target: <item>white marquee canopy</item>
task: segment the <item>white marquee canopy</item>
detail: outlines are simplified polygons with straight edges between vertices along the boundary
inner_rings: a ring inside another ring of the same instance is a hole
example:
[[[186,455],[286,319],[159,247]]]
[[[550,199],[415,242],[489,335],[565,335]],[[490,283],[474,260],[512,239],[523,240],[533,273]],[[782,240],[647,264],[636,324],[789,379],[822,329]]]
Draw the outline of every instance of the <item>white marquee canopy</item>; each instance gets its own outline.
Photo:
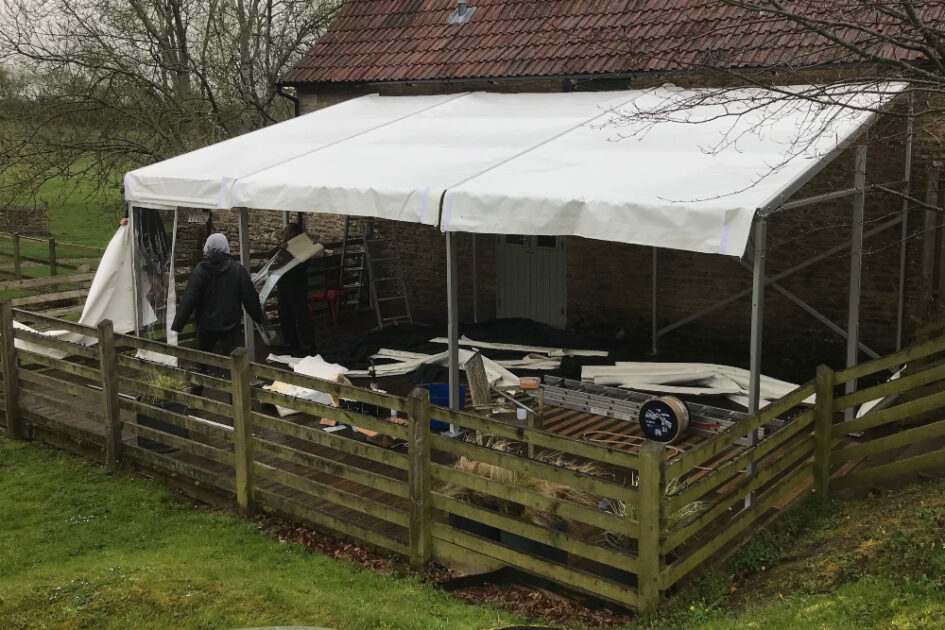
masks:
[[[853,107],[782,98],[765,89],[743,89],[722,94],[669,87],[648,90],[531,94],[468,93],[428,96],[364,96],[127,173],[124,194],[131,205],[150,207],[246,208],[369,216],[436,226],[446,232],[570,235],[650,246],[741,256],[745,250],[756,211],[779,204],[869,124],[875,110],[895,95],[901,86],[861,89],[838,88],[831,101],[840,100]],[[779,92],[807,91],[810,86],[793,86]],[[672,105],[699,101],[698,106],[676,109]]]

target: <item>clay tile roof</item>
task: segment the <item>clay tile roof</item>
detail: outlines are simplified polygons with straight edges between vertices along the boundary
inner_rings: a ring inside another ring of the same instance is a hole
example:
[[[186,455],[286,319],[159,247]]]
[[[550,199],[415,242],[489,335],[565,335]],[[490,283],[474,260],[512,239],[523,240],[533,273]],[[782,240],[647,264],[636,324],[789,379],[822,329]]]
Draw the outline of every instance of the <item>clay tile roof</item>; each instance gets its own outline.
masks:
[[[467,24],[447,25],[456,3],[452,0],[347,0],[326,34],[283,79],[284,83],[406,81],[412,80],[603,75],[650,71],[658,72],[715,68],[751,68],[789,65],[793,67],[842,63],[854,60],[850,53],[781,19],[756,15],[716,0],[467,0],[476,10]],[[845,11],[845,18],[862,20],[863,2],[799,0],[792,6],[805,6],[810,12]],[[916,3],[927,24],[944,25],[945,2]],[[864,41],[863,34],[850,31],[843,36],[880,50],[879,42]],[[901,49],[892,52],[903,60],[916,60],[917,53]]]

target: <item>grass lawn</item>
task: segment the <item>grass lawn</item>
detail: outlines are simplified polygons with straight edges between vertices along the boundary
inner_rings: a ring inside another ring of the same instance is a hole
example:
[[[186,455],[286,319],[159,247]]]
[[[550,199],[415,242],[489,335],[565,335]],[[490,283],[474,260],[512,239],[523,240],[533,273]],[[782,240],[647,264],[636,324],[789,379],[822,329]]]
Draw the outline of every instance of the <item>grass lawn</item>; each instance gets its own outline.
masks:
[[[273,625],[310,625],[344,629],[468,629],[491,628],[510,617],[485,607],[469,606],[414,579],[371,573],[352,564],[307,552],[297,544],[281,544],[259,532],[253,522],[187,505],[156,483],[129,475],[111,476],[101,468],[53,450],[0,438],[0,625],[3,629],[30,628],[148,629],[187,628],[218,629]]]
[[[124,204],[117,186],[101,187],[97,182],[79,178],[67,180],[56,178],[44,184],[35,196],[16,200],[19,205],[39,205],[44,201],[48,202],[51,235],[61,242],[100,247],[105,247],[114,233],[119,220],[124,214]]]
[[[666,629],[725,630],[752,628],[768,630],[820,628],[829,629],[945,629],[945,482],[916,484],[898,492],[871,499],[836,503],[809,499],[737,552],[723,571],[715,572],[680,594],[667,609],[638,622],[637,627]]]
[[[347,562],[310,553],[295,544],[279,543],[257,530],[253,522],[188,504],[152,481],[129,475],[112,476],[97,466],[49,449],[0,439],[0,620],[3,628],[235,628],[249,626],[303,624],[343,629],[424,628],[448,630],[493,628],[516,620],[506,613],[465,604],[410,577],[372,573]],[[738,552],[725,568],[684,589],[656,613],[636,619],[622,627],[667,630],[945,628],[945,483],[925,483],[876,499],[840,503],[806,502]]]

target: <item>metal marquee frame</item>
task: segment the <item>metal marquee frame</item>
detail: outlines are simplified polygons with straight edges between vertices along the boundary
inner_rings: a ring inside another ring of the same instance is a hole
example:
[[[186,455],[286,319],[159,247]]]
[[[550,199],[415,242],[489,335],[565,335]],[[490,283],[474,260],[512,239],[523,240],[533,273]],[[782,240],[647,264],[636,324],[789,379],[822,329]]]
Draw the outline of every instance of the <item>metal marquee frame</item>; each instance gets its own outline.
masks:
[[[660,338],[670,332],[750,294],[752,302],[750,360],[751,384],[749,398],[749,413],[759,410],[759,402],[764,316],[765,290],[769,286],[806,311],[831,330],[847,340],[846,367],[856,365],[860,350],[874,359],[880,355],[860,340],[859,324],[863,247],[864,239],[897,226],[901,226],[896,335],[896,350],[902,347],[905,292],[906,251],[913,136],[913,113],[910,105],[906,134],[903,179],[881,184],[866,185],[868,124],[858,139],[854,160],[854,176],[853,187],[789,201],[792,195],[850,145],[844,145],[822,160],[820,168],[807,178],[797,181],[791,191],[757,211],[754,223],[752,264],[742,260],[740,264],[753,273],[751,287],[732,294],[697,312],[664,326],[659,327],[659,248],[652,248],[652,330],[651,353],[658,354]],[[846,241],[772,276],[767,276],[767,221],[774,213],[853,196],[851,237]],[[849,244],[851,266],[848,296],[848,317],[844,329],[805,301],[781,285],[780,280],[844,250]],[[869,230],[864,230],[865,194],[871,190],[891,190],[900,189],[904,197],[899,215]],[[855,390],[855,380],[846,384],[847,393]]]
[[[759,409],[765,290],[769,285],[809,313],[830,329],[847,340],[846,366],[855,365],[860,350],[873,357],[879,355],[859,340],[859,311],[864,238],[896,226],[901,225],[899,285],[896,345],[901,348],[904,309],[907,221],[913,136],[913,109],[910,103],[907,127],[903,180],[881,184],[866,185],[865,177],[867,162],[866,141],[868,130],[880,114],[875,114],[861,127],[861,131],[820,159],[816,167],[809,170],[778,197],[756,211],[753,225],[754,249],[751,264],[743,260],[741,264],[752,271],[752,285],[675,322],[659,328],[659,248],[652,247],[652,352],[658,352],[660,338],[680,327],[750,294],[752,303],[751,320],[749,413]],[[853,223],[850,239],[773,276],[766,274],[766,235],[768,218],[778,212],[845,197],[853,197]],[[781,280],[844,249],[849,243],[851,268],[849,291],[849,312],[845,329],[781,285]],[[445,231],[446,255],[450,407],[459,408],[459,368],[458,246],[454,239],[456,232]],[[794,200],[790,198],[845,150],[856,143],[853,187]],[[863,219],[866,191],[900,189],[906,194],[899,216],[865,232]],[[233,208],[238,210],[241,265],[250,270],[248,208]],[[245,343],[250,355],[254,356],[254,333],[244,312]],[[129,221],[134,222],[133,203],[129,202]],[[478,320],[478,296],[473,295],[474,309]],[[847,383],[848,392],[855,388],[855,381]],[[175,206],[175,221],[179,211]]]
[[[906,133],[903,179],[887,183],[866,185],[868,131],[879,115],[874,115],[860,133],[821,159],[817,167],[795,181],[789,189],[756,212],[753,231],[754,249],[751,264],[742,259],[741,264],[752,272],[752,285],[678,321],[659,328],[659,248],[652,247],[652,353],[658,354],[660,338],[670,332],[750,294],[752,306],[750,324],[750,366],[749,413],[755,413],[760,408],[760,388],[764,317],[765,289],[770,286],[813,316],[828,328],[847,340],[846,367],[856,365],[860,350],[875,359],[880,355],[860,341],[859,324],[863,247],[864,239],[900,224],[901,228],[896,337],[896,350],[902,347],[905,292],[906,250],[914,120],[913,107],[910,101]],[[772,276],[767,276],[767,220],[775,213],[846,197],[853,197],[851,237],[844,242]],[[779,283],[784,278],[842,251],[849,245],[851,268],[848,296],[848,317],[845,329]],[[446,238],[450,403],[451,408],[459,409],[458,329],[459,325],[457,254],[452,232],[447,231]],[[853,186],[849,188],[792,200],[792,196],[842,153],[856,143]],[[904,197],[899,215],[865,232],[864,225],[865,196],[867,191],[900,189]],[[855,390],[856,381],[851,379],[846,385],[847,394]]]

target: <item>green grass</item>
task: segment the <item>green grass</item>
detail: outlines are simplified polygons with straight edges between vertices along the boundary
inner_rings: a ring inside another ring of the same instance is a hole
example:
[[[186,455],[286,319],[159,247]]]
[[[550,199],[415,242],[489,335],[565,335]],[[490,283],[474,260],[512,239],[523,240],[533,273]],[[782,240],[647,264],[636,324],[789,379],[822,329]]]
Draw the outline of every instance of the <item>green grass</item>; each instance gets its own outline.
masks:
[[[187,628],[218,629],[273,625],[310,625],[346,629],[454,629],[491,628],[510,617],[485,607],[469,606],[414,579],[373,573],[346,562],[307,552],[295,544],[279,543],[257,530],[253,522],[185,504],[156,483],[126,475],[111,476],[101,468],[65,454],[0,438],[0,618],[3,628],[124,628],[146,629]]]
[[[945,628],[945,483],[915,485],[899,492],[874,499],[830,504],[810,498],[734,554],[724,570],[714,572],[682,592],[666,609],[638,621],[633,627],[698,630],[818,628],[841,629],[890,628]]]
[[[183,502],[176,495],[141,477],[107,474],[102,468],[50,449],[0,438],[0,618],[3,628],[233,628],[249,626],[303,624],[345,629],[416,628],[443,629],[491,628],[514,621],[507,613],[465,604],[410,577],[368,572],[350,563],[310,553],[295,544],[279,543],[258,530],[253,522]],[[686,587],[657,612],[637,618],[622,628],[664,630],[945,628],[945,483],[920,484],[876,499],[844,503],[805,502],[737,552],[725,567]]]
[[[71,179],[55,178],[42,185],[35,195],[18,199],[16,203],[24,205],[39,205],[44,201],[49,203],[50,234],[60,242],[99,247],[105,247],[114,233],[125,207],[117,185],[104,187],[88,178],[75,178]]]
[[[40,205],[44,200],[49,203],[50,236],[55,237],[57,242],[56,255],[60,263],[58,275],[67,275],[78,272],[68,266],[84,265],[94,270],[99,256],[93,252],[73,247],[69,244],[104,248],[114,234],[123,213],[123,203],[117,188],[101,188],[87,179],[76,178],[68,180],[58,178],[45,183],[36,195],[17,199],[16,205]],[[49,251],[48,243],[24,238],[20,241],[20,255],[48,261]],[[25,261],[20,270],[23,279],[49,277],[49,266],[37,265]],[[13,280],[12,256],[0,256],[0,281]],[[0,235],[0,252],[12,255],[13,247],[12,238]],[[16,297],[30,292],[2,292],[0,298]],[[77,263],[64,262],[77,259],[93,259]]]

